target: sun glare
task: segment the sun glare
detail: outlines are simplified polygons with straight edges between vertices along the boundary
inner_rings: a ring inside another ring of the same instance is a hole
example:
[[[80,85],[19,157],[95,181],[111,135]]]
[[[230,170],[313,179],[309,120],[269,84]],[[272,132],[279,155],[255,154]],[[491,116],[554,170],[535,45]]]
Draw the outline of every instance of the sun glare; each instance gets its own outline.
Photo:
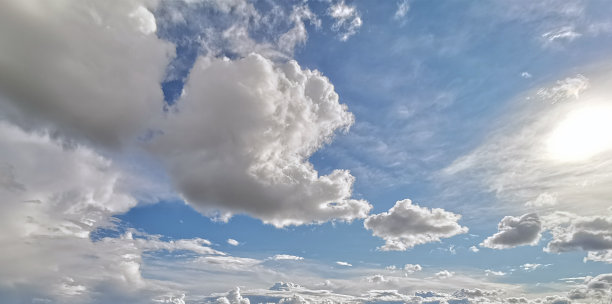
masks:
[[[573,111],[562,121],[557,126],[548,139],[548,149],[554,159],[562,161],[584,161],[602,152],[612,148],[612,106],[591,106],[578,109]]]

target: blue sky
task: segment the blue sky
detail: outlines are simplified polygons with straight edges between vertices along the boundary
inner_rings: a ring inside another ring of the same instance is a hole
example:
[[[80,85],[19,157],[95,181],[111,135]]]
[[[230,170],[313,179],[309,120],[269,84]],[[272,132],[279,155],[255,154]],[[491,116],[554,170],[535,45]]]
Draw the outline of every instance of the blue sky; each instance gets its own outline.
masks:
[[[612,135],[611,8],[606,1],[366,1],[132,0],[119,3],[69,1],[9,0],[0,14],[0,192],[0,244],[7,250],[0,255],[0,296],[10,303],[592,303],[612,297],[612,210],[610,202]]]

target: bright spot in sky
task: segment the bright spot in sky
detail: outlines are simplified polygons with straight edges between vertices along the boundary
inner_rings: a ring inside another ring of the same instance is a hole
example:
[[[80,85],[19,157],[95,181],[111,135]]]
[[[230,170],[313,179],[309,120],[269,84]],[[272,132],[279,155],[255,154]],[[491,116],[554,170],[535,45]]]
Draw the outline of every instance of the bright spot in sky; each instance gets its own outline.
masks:
[[[573,111],[562,121],[557,126],[548,139],[548,149],[555,159],[562,161],[584,161],[597,154],[612,148],[612,106],[602,106],[600,105],[581,108]]]

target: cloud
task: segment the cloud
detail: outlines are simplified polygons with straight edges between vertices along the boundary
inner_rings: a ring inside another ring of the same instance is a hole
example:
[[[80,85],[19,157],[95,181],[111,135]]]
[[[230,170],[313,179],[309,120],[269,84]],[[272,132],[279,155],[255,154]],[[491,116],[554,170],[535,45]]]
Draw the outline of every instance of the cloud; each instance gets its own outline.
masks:
[[[476,253],[480,251],[478,247],[474,246],[471,246],[469,249],[470,251]]]
[[[231,239],[227,239],[227,243],[230,245],[234,246],[238,246],[240,244],[237,240]]]
[[[543,193],[539,195],[533,200],[531,200],[525,203],[526,208],[527,207],[533,207],[538,208],[545,207],[549,207],[553,206],[557,204],[557,197],[553,194],[547,193]]]
[[[573,27],[569,26],[565,26],[558,29],[553,30],[542,34],[542,38],[546,40],[547,43],[550,43],[558,41],[563,41],[570,42],[579,37],[583,35],[576,32]]]
[[[499,271],[495,271],[488,269],[485,270],[485,275],[488,276],[490,275],[495,276],[505,276],[506,274],[505,272]]]
[[[524,71],[526,72],[522,72],[521,74],[521,78],[522,77],[526,79],[532,78],[532,75],[528,72]]]
[[[400,19],[404,17],[408,12],[410,8],[409,1],[407,0],[402,0],[397,3],[397,9],[394,15],[394,19]]]
[[[438,272],[435,274],[436,278],[441,279],[446,279],[451,277],[454,276],[455,273],[447,270],[443,270],[439,272]]]
[[[305,258],[298,256],[283,254],[278,254],[269,258],[269,259],[278,261],[281,260],[293,260],[295,261],[302,260]]]
[[[166,166],[172,181],[185,200],[204,214],[220,211],[225,219],[233,213],[245,213],[277,227],[325,222],[332,220],[349,221],[366,216],[372,206],[365,201],[351,198],[354,177],[346,170],[335,170],[321,177],[307,160],[309,156],[330,140],[336,130],[346,130],[353,122],[353,115],[340,103],[331,83],[317,71],[302,70],[294,60],[278,65],[255,53],[236,61],[200,58],[189,78],[184,96],[172,107],[168,118],[161,129],[163,133],[152,140],[150,149]]]
[[[601,257],[599,261],[606,261],[606,257],[612,249],[612,216],[579,216],[567,213],[561,213],[557,212],[545,217],[553,238],[545,247],[545,251],[555,253],[565,252],[579,250],[593,252],[592,257]]]
[[[4,4],[0,17],[4,24],[0,30],[0,90],[4,98],[0,99],[0,116],[28,130],[49,130],[53,133],[69,140],[83,140],[107,147],[117,147],[134,141],[145,134],[150,120],[162,118],[163,96],[160,84],[167,65],[174,52],[171,44],[157,38],[155,34],[155,20],[150,10],[154,8],[153,1],[126,1],[110,6],[104,1],[64,1],[52,5],[46,1],[9,1]]]
[[[457,223],[461,217],[460,215],[437,208],[431,209],[412,204],[411,200],[407,199],[397,202],[389,211],[369,216],[364,222],[365,228],[373,231],[373,235],[385,239],[385,245],[379,248],[384,251],[404,251],[416,245],[439,241],[442,238],[448,238],[468,231],[468,227],[462,227]]]
[[[421,265],[417,264],[405,264],[403,269],[408,273],[412,273],[421,271],[422,269]]]
[[[530,263],[527,263],[520,266],[523,270],[528,271],[533,271],[541,267],[543,265],[541,264],[533,263],[535,264]]]
[[[332,26],[332,30],[339,32],[339,37],[341,41],[346,41],[357,32],[362,25],[362,22],[360,14],[356,7],[345,4],[344,0],[341,0],[330,6],[327,12],[329,16],[336,20]]]
[[[541,237],[542,228],[542,224],[537,214],[533,213],[529,213],[519,217],[507,216],[501,220],[498,226],[498,232],[484,240],[479,246],[496,249],[503,249],[512,248],[517,246],[528,245],[534,246],[538,243]]]
[[[544,100],[548,101],[553,104],[558,102],[578,99],[583,92],[589,88],[590,84],[589,79],[582,75],[579,74],[574,77],[568,77],[562,80],[556,81],[555,85],[547,88],[542,88],[537,91],[537,96]]]
[[[368,282],[377,284],[379,283],[383,283],[388,281],[388,279],[384,277],[384,276],[380,274],[375,274],[377,275],[373,275],[366,278]]]
[[[235,287],[234,289],[228,292],[226,296],[217,298],[216,303],[219,304],[250,304],[250,302],[248,298],[244,298],[240,293],[240,289],[239,287]]]
[[[349,267],[353,266],[352,264],[345,262],[341,261],[337,261],[336,264],[343,266],[345,266]]]

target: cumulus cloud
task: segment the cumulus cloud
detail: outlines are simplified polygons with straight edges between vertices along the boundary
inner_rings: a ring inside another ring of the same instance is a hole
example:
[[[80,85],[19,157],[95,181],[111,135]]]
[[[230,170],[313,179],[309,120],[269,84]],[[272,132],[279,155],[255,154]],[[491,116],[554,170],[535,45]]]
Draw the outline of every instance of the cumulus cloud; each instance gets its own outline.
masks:
[[[339,39],[342,41],[346,41],[357,32],[362,25],[361,17],[359,12],[355,6],[345,4],[344,0],[340,0],[328,8],[328,15],[332,17],[335,21],[332,26],[332,30],[339,32]]]
[[[612,216],[579,216],[568,213],[562,213],[558,212],[550,215],[545,218],[553,237],[546,247],[544,251],[556,253],[578,250],[588,251],[591,257],[601,257],[596,260],[612,262],[608,259],[612,250]]]
[[[442,270],[442,271],[435,273],[436,278],[441,279],[446,279],[451,277],[454,276],[455,273],[447,270]]]
[[[237,240],[233,239],[229,238],[231,239],[227,239],[227,243],[230,245],[234,246],[238,246],[240,244]]]
[[[353,123],[353,116],[339,101],[332,84],[317,71],[303,70],[294,60],[283,64],[276,64],[256,54],[235,61],[199,59],[186,86],[186,93],[172,109],[162,129],[163,134],[153,139],[150,149],[165,163],[172,180],[186,201],[205,214],[218,211],[224,214],[245,213],[278,227],[323,222],[335,219],[348,221],[366,216],[371,207],[366,201],[351,199],[354,177],[346,170],[335,170],[328,175],[321,176],[307,160],[310,155],[330,140],[336,130],[345,130]]]
[[[534,246],[538,243],[541,237],[542,228],[542,224],[537,214],[533,213],[529,213],[519,217],[507,216],[501,220],[498,226],[498,232],[484,240],[480,245],[481,246],[496,249],[503,249],[512,248],[517,246],[528,245]]]
[[[159,84],[163,78],[166,67],[173,53],[172,45],[157,38],[155,34],[155,20],[151,12],[153,1],[122,1],[114,5],[109,5],[104,1],[64,1],[57,3],[35,0],[20,1],[6,1],[0,14],[3,24],[0,30],[0,91],[4,98],[0,98],[0,116],[24,128],[42,130],[49,129],[66,138],[84,140],[110,147],[116,147],[144,135],[149,121],[162,116],[163,94]]]
[[[417,264],[405,264],[405,265],[403,269],[408,273],[412,273],[421,271],[422,269],[421,265]]]
[[[457,223],[461,217],[460,215],[437,208],[431,209],[417,205],[413,205],[411,200],[407,199],[398,202],[387,212],[371,215],[364,221],[365,228],[373,231],[373,235],[384,239],[386,244],[379,249],[386,251],[396,250],[397,251],[404,251],[416,245],[439,241],[442,238],[448,238],[468,231],[468,227],[463,227]]]
[[[470,251],[476,253],[480,251],[478,247],[474,246],[471,246],[469,249]]]

